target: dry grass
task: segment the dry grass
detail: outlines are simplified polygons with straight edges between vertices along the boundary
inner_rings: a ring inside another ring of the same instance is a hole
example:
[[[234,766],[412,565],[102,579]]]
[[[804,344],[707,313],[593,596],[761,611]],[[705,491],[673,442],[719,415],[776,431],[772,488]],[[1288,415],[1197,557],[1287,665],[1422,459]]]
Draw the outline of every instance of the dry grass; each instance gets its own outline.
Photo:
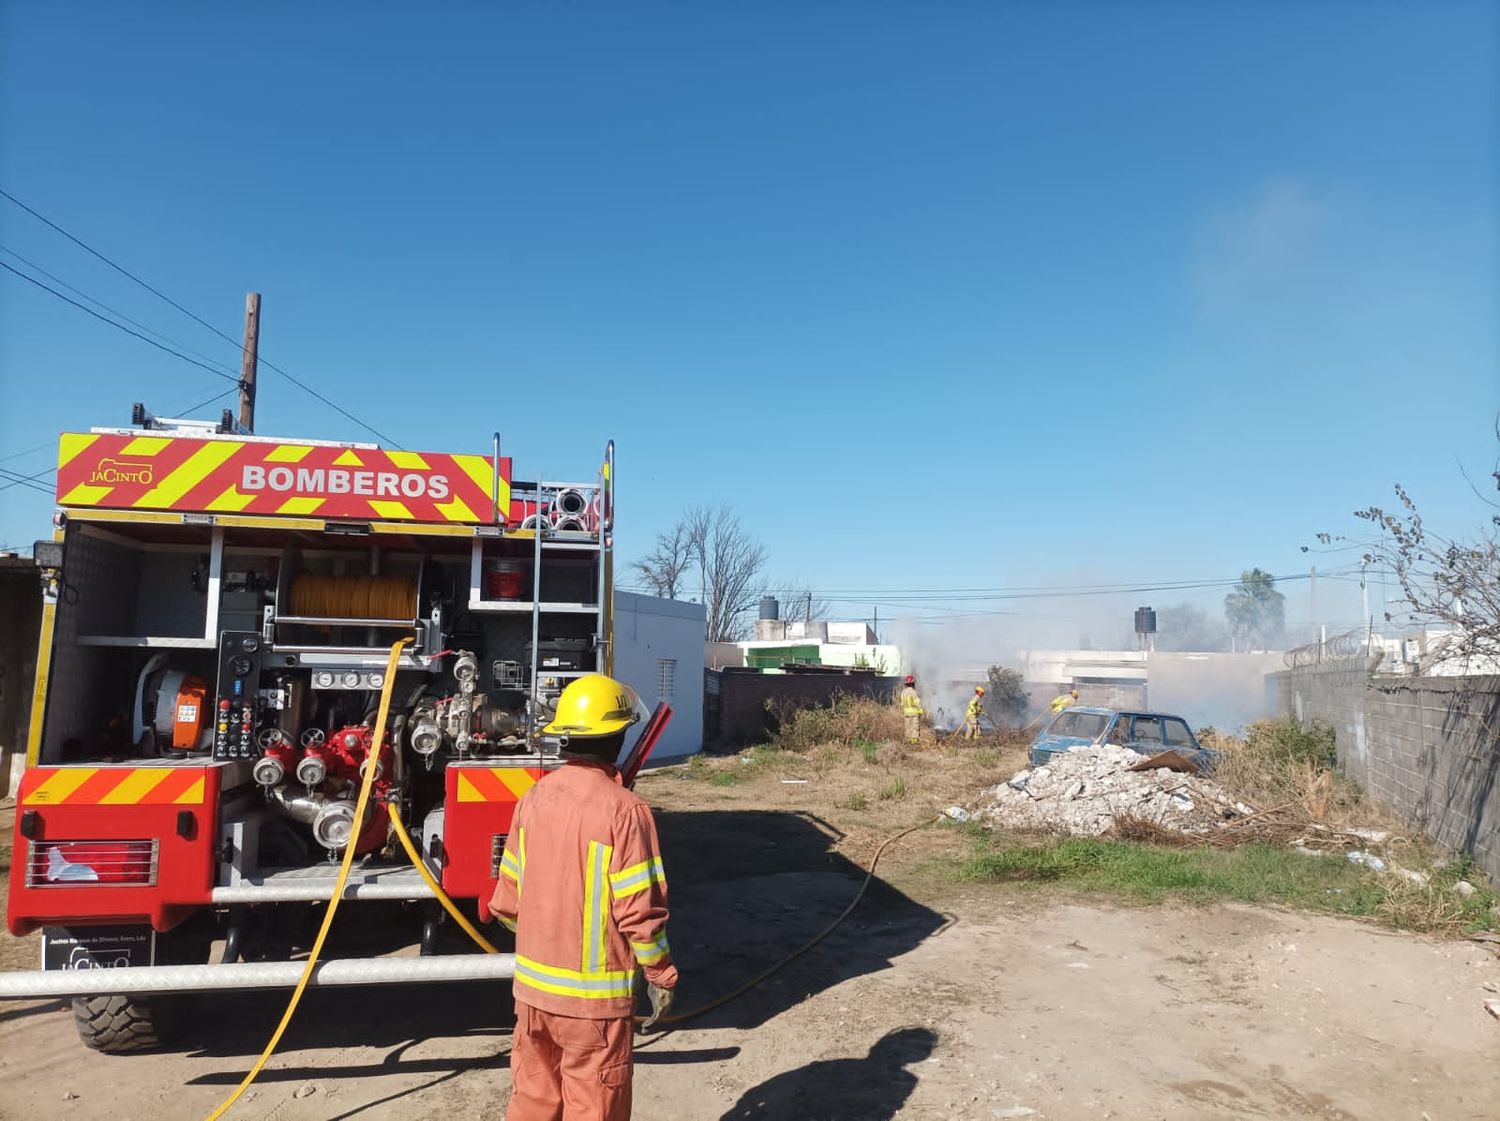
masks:
[[[1254,808],[1253,815],[1227,823],[1210,842],[1225,847],[1254,840],[1319,848],[1364,846],[1369,838],[1351,830],[1390,832],[1399,843],[1420,843],[1386,811],[1368,800],[1359,786],[1337,772],[1333,728],[1316,721],[1303,728],[1295,720],[1283,719],[1253,723],[1242,738],[1208,732],[1204,743],[1221,754],[1213,776],[1230,796]]]
[[[1213,746],[1233,753],[1228,762],[1241,799],[1281,797],[1287,801],[1215,837],[1183,836],[1146,821],[1118,818],[1113,836],[1097,839],[997,832],[976,823],[918,830],[887,852],[880,876],[930,901],[972,880],[1038,883],[1141,900],[1229,898],[1362,916],[1395,928],[1450,936],[1493,927],[1496,896],[1463,858],[1437,868],[1425,842],[1393,830],[1383,844],[1345,832],[1358,825],[1392,826],[1351,784],[1339,784],[1306,766],[1319,758],[1269,729],[1233,745],[1220,738]],[[885,838],[955,805],[971,808],[983,792],[1024,766],[1026,736],[989,736],[973,747],[956,743],[917,747],[869,741],[836,731],[820,744],[797,752],[766,745],[725,757],[700,756],[678,771],[645,777],[640,788],[654,804],[669,809],[766,809],[807,815],[829,828],[837,853],[863,868]],[[1384,852],[1393,870],[1381,874],[1346,860],[1342,850],[1357,847]],[[1412,883],[1397,868],[1428,870],[1427,883]],[[1454,887],[1464,878],[1478,889],[1465,898]],[[803,727],[829,731],[826,715]]]
[[[783,750],[802,753],[829,744],[851,747],[869,745],[873,747],[886,742],[900,740],[903,735],[903,718],[896,706],[863,697],[841,696],[831,706],[811,708],[791,708],[786,705],[769,707],[779,726],[774,743]]]

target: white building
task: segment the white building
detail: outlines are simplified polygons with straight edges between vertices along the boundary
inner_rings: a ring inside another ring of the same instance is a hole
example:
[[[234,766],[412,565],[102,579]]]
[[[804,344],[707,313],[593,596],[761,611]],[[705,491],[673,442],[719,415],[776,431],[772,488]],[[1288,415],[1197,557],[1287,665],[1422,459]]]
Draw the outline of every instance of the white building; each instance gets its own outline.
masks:
[[[673,717],[651,757],[651,763],[681,759],[701,750],[703,726],[703,655],[706,631],[706,613],[703,605],[616,591],[614,600],[615,676],[635,689],[648,709],[663,701],[673,706]]]
[[[709,669],[747,666],[776,674],[784,662],[836,667],[868,669],[880,676],[891,676],[908,672],[902,650],[895,645],[878,643],[874,632],[864,621],[789,620],[762,618],[756,620],[754,640],[708,644],[704,662]]]

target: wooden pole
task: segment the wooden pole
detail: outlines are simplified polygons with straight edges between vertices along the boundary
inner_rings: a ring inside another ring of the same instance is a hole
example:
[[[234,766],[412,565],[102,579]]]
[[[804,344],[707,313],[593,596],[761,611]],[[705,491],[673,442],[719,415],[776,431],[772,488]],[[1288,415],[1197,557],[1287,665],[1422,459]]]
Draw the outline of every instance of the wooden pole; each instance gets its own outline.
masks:
[[[252,292],[247,294],[246,302],[242,371],[240,386],[238,424],[245,433],[253,433],[256,390],[257,360],[261,294]]]

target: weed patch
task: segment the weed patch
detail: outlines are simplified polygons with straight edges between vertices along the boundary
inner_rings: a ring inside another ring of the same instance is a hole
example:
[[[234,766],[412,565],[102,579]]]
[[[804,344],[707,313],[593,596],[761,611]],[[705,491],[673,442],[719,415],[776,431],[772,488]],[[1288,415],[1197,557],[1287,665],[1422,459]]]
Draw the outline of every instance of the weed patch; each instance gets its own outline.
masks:
[[[1069,838],[1042,845],[1003,845],[974,854],[959,870],[963,880],[1047,883],[1065,883],[1086,891],[1097,891],[1148,901],[1177,897],[1196,902],[1229,899],[1250,903],[1280,903],[1308,909],[1367,916],[1374,915],[1384,895],[1375,874],[1341,860],[1308,856],[1270,845],[1254,844],[1228,850],[1170,848],[1087,838]]]
[[[805,752],[826,744],[854,747],[867,743],[878,744],[899,739],[902,734],[902,717],[895,706],[866,697],[839,696],[827,707],[793,708],[768,702],[768,708],[777,723],[776,745],[786,751]]]
[[[899,800],[905,797],[907,793],[907,785],[904,779],[898,778],[880,790],[877,795],[880,800],[885,801]]]
[[[1335,855],[1313,856],[1275,845],[1254,843],[1230,849],[1169,847],[1115,839],[1067,838],[1030,843],[979,835],[972,854],[958,866],[958,877],[967,881],[1062,885],[1143,902],[1173,899],[1202,903],[1220,900],[1281,905],[1309,911],[1371,918],[1398,929],[1452,935],[1490,928],[1495,895],[1485,888],[1464,899],[1451,886],[1466,873],[1462,861],[1422,886],[1400,877],[1375,873]]]

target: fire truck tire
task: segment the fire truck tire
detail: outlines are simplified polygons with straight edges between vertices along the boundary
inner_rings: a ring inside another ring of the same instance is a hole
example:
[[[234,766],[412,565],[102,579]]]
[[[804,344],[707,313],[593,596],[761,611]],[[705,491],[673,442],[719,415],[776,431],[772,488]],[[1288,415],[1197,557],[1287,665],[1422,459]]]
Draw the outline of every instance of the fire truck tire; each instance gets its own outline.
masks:
[[[105,996],[74,998],[72,1005],[76,1028],[82,1042],[91,1049],[108,1054],[132,1053],[156,1049],[169,1039],[176,1018],[168,1001],[159,999],[109,995]]]

